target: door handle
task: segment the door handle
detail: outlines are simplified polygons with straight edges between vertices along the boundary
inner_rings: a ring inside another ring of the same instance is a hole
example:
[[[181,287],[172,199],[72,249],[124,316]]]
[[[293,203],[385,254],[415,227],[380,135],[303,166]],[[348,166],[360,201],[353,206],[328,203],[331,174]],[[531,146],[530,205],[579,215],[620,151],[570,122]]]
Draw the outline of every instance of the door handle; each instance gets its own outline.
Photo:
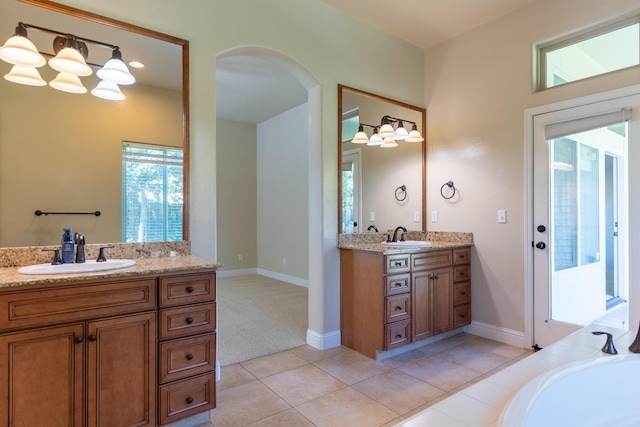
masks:
[[[535,247],[539,249],[544,249],[546,248],[546,244],[543,242],[540,242],[536,243]]]
[[[540,225],[537,227],[537,231],[542,233],[546,231],[546,227],[544,225]]]

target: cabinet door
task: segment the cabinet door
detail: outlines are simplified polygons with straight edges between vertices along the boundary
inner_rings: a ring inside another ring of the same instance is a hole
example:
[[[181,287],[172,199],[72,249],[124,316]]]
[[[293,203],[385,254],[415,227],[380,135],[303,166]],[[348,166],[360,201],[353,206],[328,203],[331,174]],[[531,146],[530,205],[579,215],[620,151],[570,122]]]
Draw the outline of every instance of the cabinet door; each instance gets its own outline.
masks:
[[[83,426],[83,373],[84,361],[83,324],[73,324],[65,326],[49,328],[10,334],[0,335],[0,425],[12,427],[26,427],[41,426],[54,427]]]
[[[132,316],[111,318],[87,323],[87,408],[88,426],[93,427],[155,426],[156,416],[156,335],[156,314],[152,312]]]
[[[453,268],[441,268],[433,271],[433,300],[434,322],[434,333],[439,334],[453,329]]]
[[[414,341],[427,338],[433,335],[433,306],[432,302],[433,298],[432,285],[432,271],[420,271],[412,274],[412,336]]]

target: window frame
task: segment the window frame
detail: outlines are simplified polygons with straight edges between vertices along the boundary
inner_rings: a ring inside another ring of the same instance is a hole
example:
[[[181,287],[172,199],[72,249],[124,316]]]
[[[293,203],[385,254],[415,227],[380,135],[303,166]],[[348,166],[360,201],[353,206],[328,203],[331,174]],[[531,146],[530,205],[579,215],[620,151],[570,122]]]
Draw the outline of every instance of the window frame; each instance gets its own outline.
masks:
[[[557,50],[619,30],[636,24],[640,25],[640,11],[636,10],[634,12],[620,16],[569,34],[555,38],[551,40],[534,45],[534,59],[535,67],[533,87],[534,92],[538,92],[599,76],[610,74],[622,70],[640,67],[640,64],[638,64],[583,78],[552,86],[547,86],[546,76],[547,72],[547,61],[546,54],[553,51]]]

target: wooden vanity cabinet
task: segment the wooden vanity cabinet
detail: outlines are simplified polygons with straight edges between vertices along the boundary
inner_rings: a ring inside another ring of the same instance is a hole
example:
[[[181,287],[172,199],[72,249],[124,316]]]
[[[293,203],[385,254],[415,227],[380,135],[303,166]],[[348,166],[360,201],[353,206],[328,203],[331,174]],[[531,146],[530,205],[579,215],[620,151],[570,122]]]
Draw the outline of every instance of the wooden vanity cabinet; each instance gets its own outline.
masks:
[[[154,426],[156,418],[156,282],[154,278],[104,283],[85,284],[81,286],[50,287],[37,290],[0,293],[0,425],[13,426]]]
[[[342,344],[372,358],[376,358],[376,350],[388,351],[465,325],[470,323],[470,247],[384,255],[380,252],[340,249],[341,269],[341,333]]]
[[[184,272],[167,275],[115,280],[95,280],[34,287],[28,286],[5,289],[0,292],[0,426],[14,427],[155,426],[178,420],[215,407],[215,293],[216,285],[215,270],[195,273]]]

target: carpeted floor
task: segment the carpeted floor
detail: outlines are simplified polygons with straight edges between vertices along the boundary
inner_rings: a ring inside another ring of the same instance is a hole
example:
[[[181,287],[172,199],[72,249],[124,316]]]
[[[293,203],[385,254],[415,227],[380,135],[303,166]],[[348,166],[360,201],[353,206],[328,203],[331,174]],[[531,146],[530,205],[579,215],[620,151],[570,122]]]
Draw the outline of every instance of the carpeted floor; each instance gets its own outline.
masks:
[[[248,275],[217,279],[218,345],[218,358],[222,367],[243,361],[289,349],[305,344],[308,325],[308,289],[259,275]]]

